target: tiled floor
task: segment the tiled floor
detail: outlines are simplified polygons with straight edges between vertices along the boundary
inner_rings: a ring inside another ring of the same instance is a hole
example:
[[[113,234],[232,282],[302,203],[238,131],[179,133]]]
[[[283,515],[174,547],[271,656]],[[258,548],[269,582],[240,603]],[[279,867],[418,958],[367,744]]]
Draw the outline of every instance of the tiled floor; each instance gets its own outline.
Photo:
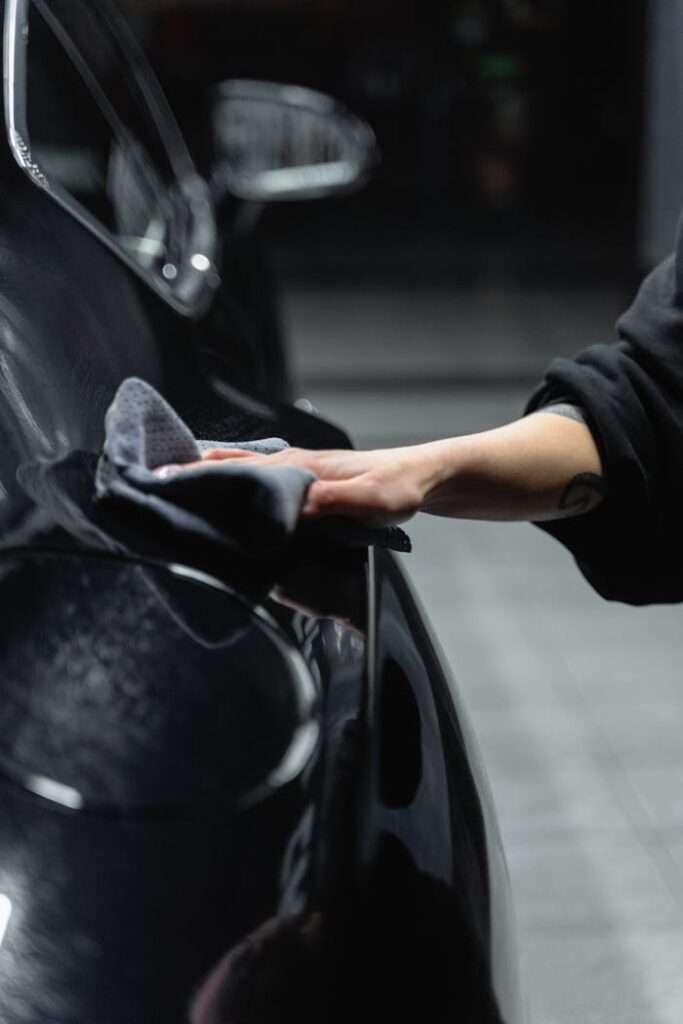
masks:
[[[563,549],[539,531],[525,524],[456,523],[422,516],[410,525],[415,551],[405,560],[448,656],[471,713],[490,774],[507,852],[517,909],[525,983],[534,1024],[679,1024],[683,1019],[683,683],[681,667],[683,610],[679,607],[634,609],[604,603],[588,589]],[[315,386],[301,388],[322,413],[349,426],[359,447],[403,443],[496,425],[519,413],[525,389],[500,386],[506,371],[535,373],[553,351],[571,351],[585,340],[609,336],[614,295],[599,292],[578,303],[573,295],[467,296],[413,293],[395,305],[389,296],[328,295],[299,289],[286,304],[300,377],[310,371]],[[458,374],[473,370],[492,370],[499,379],[496,390],[457,387]],[[391,376],[394,386],[354,392],[347,387],[352,372]],[[448,386],[419,390],[419,370],[425,350],[430,369],[443,371]],[[428,324],[428,341],[415,325]]]

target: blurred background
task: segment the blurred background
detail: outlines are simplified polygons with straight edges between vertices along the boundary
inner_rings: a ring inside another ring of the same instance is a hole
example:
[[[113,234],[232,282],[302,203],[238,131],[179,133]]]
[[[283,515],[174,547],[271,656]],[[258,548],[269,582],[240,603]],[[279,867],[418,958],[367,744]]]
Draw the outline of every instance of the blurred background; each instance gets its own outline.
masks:
[[[516,279],[594,281],[597,273],[621,280],[638,255],[638,204],[644,136],[645,4],[631,0],[605,0],[593,5],[562,0],[432,0],[428,6],[411,0],[364,0],[212,0],[136,0],[136,21],[197,156],[206,132],[196,115],[210,86],[227,76],[301,83],[334,95],[370,122],[378,136],[384,160],[370,187],[349,201],[279,210],[271,225],[283,268],[292,276],[393,280],[398,273],[433,284],[435,274],[450,284],[470,284],[495,272]]]
[[[274,206],[263,221],[297,393],[346,428],[360,447],[402,444],[490,427],[517,416],[550,357],[613,338],[613,325],[645,271],[670,250],[683,193],[683,4],[678,0],[429,0],[242,0],[130,0],[130,15],[169,96],[200,166],[207,167],[207,96],[222,79],[242,77],[299,83],[335,95],[374,126],[383,160],[366,189],[345,198]],[[416,550],[406,561],[474,718],[498,805],[517,905],[523,965],[533,1024],[678,1024],[683,1018],[683,694],[680,677],[680,609],[634,609],[605,604],[590,591],[563,550],[531,526],[444,522],[419,516],[410,527]]]

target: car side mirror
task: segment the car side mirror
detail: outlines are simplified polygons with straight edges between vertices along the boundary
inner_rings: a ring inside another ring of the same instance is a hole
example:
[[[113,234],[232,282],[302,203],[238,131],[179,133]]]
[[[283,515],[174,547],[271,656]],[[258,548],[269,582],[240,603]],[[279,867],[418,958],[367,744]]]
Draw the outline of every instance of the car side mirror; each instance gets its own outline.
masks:
[[[228,193],[241,200],[260,202],[290,201],[323,198],[357,189],[367,181],[380,156],[374,134],[368,125],[329,96],[301,87],[256,81],[232,80],[218,85],[212,110],[215,162],[212,178],[218,198]]]

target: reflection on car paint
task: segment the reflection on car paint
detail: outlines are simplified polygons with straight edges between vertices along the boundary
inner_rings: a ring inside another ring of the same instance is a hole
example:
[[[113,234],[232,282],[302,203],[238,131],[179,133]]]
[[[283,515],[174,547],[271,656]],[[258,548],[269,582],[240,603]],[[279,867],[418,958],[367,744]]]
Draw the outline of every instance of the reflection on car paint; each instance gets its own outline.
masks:
[[[233,382],[230,342],[241,329],[234,306],[226,302],[213,337],[208,321],[191,324],[157,302],[116,256],[23,174],[6,146],[0,154],[0,358],[0,481],[0,599],[3,609],[0,723],[0,1005],[3,1024],[151,1024],[377,1019],[519,1024],[524,1019],[516,983],[516,950],[504,916],[506,887],[486,783],[457,696],[450,690],[395,557],[376,551],[341,551],[300,542],[278,562],[204,564],[155,547],[155,538],[99,515],[92,502],[92,469],[101,446],[103,415],[121,379],[137,374],[161,389],[198,435],[225,440],[278,434],[299,445],[336,448],[349,443],[339,431],[303,412],[240,391]],[[199,344],[213,353],[209,370],[200,358]]]

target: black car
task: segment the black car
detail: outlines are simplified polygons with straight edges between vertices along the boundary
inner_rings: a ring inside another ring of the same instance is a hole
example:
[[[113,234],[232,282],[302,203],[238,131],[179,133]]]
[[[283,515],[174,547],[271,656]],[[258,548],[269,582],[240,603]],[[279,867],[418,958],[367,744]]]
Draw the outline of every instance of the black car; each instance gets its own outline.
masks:
[[[103,0],[7,0],[4,4],[5,129],[0,146],[0,587],[2,598],[0,737],[0,1018],[4,1024],[154,1024],[368,1020],[517,1024],[524,1020],[505,866],[487,785],[463,709],[396,557],[377,546],[351,550],[297,543],[271,567],[267,592],[255,594],[247,565],[198,566],[182,549],[165,557],[143,541],[133,551],[110,541],[93,505],[93,468],[102,446],[105,413],[120,382],[133,375],[151,383],[176,408],[197,436],[229,441],[277,436],[312,448],[349,446],[344,433],[282,400],[288,390],[275,327],[269,334],[252,272],[239,275],[239,203],[329,187],[346,187],[361,178],[372,148],[370,135],[329,101],[254,83],[232,83],[216,93],[217,151],[212,186],[198,175],[158,85],[119,12]],[[291,136],[298,106],[304,116],[349,132],[347,155],[324,148],[312,164],[278,145],[279,172],[289,158],[299,174],[270,177],[249,131],[257,121]],[[352,174],[347,164],[354,145],[366,153]]]

